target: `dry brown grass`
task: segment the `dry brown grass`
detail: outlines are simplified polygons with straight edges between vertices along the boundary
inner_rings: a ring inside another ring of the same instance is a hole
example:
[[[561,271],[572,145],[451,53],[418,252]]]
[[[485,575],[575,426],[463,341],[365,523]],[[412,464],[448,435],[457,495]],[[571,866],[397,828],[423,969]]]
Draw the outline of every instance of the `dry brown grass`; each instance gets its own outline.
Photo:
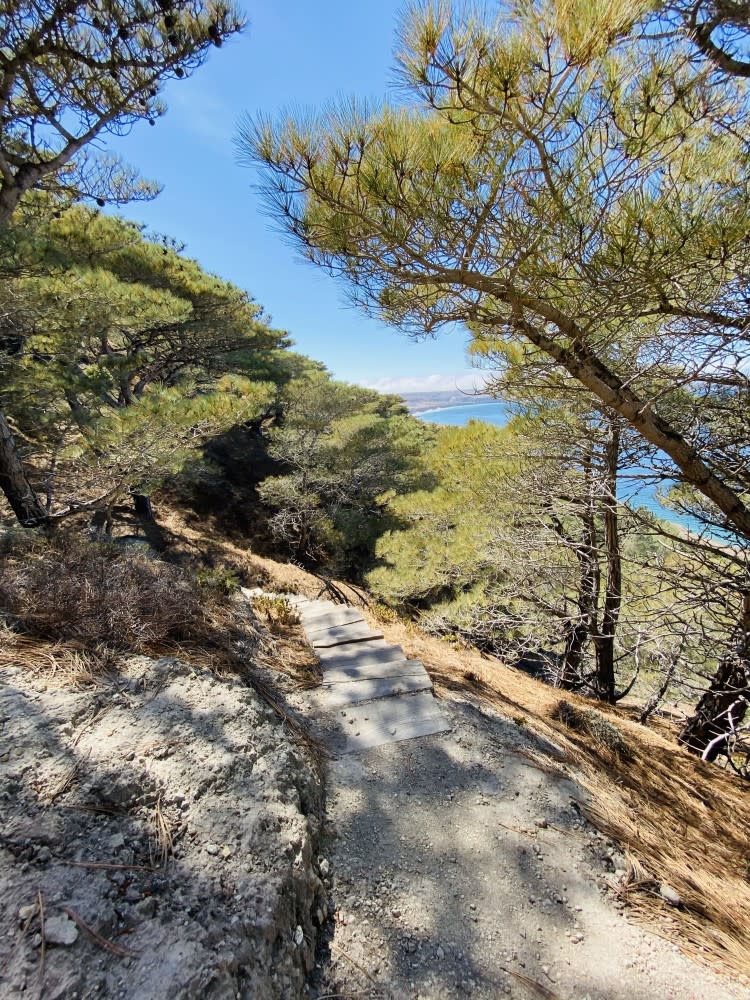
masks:
[[[441,693],[462,692],[489,703],[509,717],[523,717],[527,725],[558,747],[570,762],[568,769],[591,794],[590,820],[601,830],[624,846],[633,863],[628,881],[637,890],[624,893],[634,913],[648,919],[656,929],[693,956],[717,964],[746,983],[750,962],[750,862],[747,851],[750,826],[750,798],[746,783],[688,754],[674,742],[676,730],[660,722],[656,728],[641,726],[623,710],[597,705],[595,711],[622,735],[628,754],[613,753],[611,748],[592,739],[586,728],[573,728],[553,716],[559,714],[560,692],[526,675],[468,649],[457,650],[404,624],[382,625],[387,641],[401,644],[408,654],[422,659]],[[658,895],[658,885],[664,882],[676,889],[684,906],[674,910]],[[593,703],[566,692],[566,701],[585,717]]]
[[[133,652],[144,652],[160,641],[190,637],[194,622],[201,618],[206,601],[203,593],[187,574],[178,568],[110,544],[93,543],[70,531],[48,538],[30,537],[0,551],[0,606],[13,626],[23,635],[73,644],[92,653],[103,648]]]

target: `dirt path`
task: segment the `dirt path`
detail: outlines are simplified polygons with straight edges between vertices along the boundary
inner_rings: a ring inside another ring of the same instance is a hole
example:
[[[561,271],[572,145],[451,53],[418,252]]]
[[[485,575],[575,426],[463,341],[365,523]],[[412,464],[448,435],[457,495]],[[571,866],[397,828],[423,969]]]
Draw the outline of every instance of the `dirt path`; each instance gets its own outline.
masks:
[[[330,947],[319,960],[313,996],[450,999],[458,997],[581,1000],[747,1000],[747,993],[685,957],[671,944],[625,918],[606,884],[626,860],[578,814],[579,790],[569,781],[540,771],[523,756],[524,749],[539,747],[529,730],[460,697],[441,701],[453,732],[384,746],[332,760],[328,778],[328,823],[321,872],[330,883],[335,911]]]

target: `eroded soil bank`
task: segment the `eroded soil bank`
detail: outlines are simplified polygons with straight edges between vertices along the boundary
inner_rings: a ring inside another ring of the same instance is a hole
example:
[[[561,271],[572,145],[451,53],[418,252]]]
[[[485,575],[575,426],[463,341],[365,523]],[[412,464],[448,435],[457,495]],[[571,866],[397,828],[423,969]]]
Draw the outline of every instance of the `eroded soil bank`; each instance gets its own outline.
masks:
[[[251,997],[286,1000],[304,995],[314,956],[316,929],[328,907],[316,867],[322,788],[314,765],[267,705],[246,685],[177,660],[136,657],[126,662],[116,680],[91,683],[77,690],[11,667],[0,674],[0,990],[2,997],[43,996],[47,1000],[100,997],[145,1000]]]

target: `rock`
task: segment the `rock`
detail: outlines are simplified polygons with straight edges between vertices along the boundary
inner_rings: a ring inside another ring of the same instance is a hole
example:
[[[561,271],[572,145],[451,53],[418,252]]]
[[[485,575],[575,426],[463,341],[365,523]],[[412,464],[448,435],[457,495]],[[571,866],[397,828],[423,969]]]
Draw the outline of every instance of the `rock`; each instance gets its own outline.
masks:
[[[320,873],[321,877],[328,877],[330,870],[330,864],[328,860],[322,859],[320,862]]]
[[[156,900],[152,897],[146,897],[138,902],[135,907],[136,912],[142,917],[146,918],[150,918],[154,916],[156,911]]]
[[[661,898],[665,900],[670,905],[677,908],[681,907],[683,905],[681,896],[679,894],[673,887],[666,883],[661,883],[659,891]]]
[[[436,956],[438,960],[443,960],[445,957],[445,952],[442,946],[438,946],[436,950]]]
[[[79,932],[77,927],[73,921],[65,914],[49,916],[44,923],[44,938],[47,944],[65,946],[69,946],[75,943],[78,937]]]
[[[117,833],[110,837],[108,844],[111,850],[117,850],[125,845],[125,838],[121,833]]]
[[[219,851],[219,846],[213,843],[208,843],[205,847],[205,851],[210,855],[214,856],[218,855]]]
[[[24,923],[33,917],[36,913],[38,909],[37,904],[29,904],[19,907],[18,914],[19,920]]]
[[[296,926],[293,937],[294,943],[296,947],[300,947],[304,941],[304,933],[302,927],[299,925]]]

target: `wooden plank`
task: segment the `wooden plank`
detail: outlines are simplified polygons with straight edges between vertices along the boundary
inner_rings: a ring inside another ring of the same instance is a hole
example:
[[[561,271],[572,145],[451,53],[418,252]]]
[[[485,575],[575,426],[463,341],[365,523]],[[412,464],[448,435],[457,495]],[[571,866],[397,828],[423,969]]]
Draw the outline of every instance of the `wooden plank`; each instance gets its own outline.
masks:
[[[384,639],[364,640],[350,647],[344,646],[317,649],[316,654],[324,666],[346,665],[355,660],[363,664],[368,663],[381,663],[399,659],[406,659],[402,647],[386,643]]]
[[[335,667],[324,667],[323,676],[323,685],[333,685],[346,682],[392,678],[416,677],[425,678],[429,676],[419,660],[399,660],[380,663],[360,664],[353,660],[345,666]]]
[[[354,624],[333,627],[315,635],[312,640],[312,645],[315,649],[351,643],[357,643],[363,640],[383,638],[383,633],[364,623],[352,623]]]
[[[346,709],[346,716],[339,716],[337,720],[341,729],[337,748],[344,753],[352,753],[387,744],[448,731],[451,727],[441,710],[437,701],[430,692],[421,692],[416,694],[392,698],[387,698]]]
[[[328,601],[310,600],[303,604],[297,604],[296,607],[303,621],[314,616],[328,612],[337,607]]]
[[[423,676],[408,676],[359,680],[334,684],[330,686],[324,685],[319,697],[323,708],[334,708],[391,696],[396,696],[431,689],[433,685],[425,671]]]
[[[365,621],[363,614],[355,609],[342,608],[341,610],[336,610],[323,613],[310,618],[305,617],[303,623],[305,632],[308,636],[315,633],[333,627]]]

